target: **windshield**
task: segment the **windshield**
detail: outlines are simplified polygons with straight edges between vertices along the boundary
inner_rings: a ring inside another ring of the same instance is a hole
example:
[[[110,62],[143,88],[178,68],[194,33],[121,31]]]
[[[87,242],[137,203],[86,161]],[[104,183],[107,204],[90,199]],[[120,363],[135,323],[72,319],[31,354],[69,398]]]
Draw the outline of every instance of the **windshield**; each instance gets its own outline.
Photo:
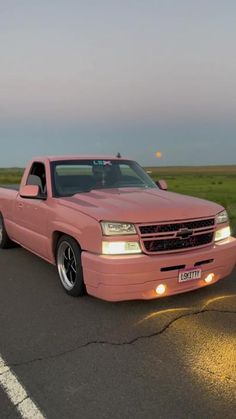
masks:
[[[141,167],[136,162],[124,160],[80,160],[76,161],[70,160],[68,161],[57,161],[52,163],[52,172],[54,195],[58,197],[71,196],[77,193],[86,192],[93,190],[113,188],[158,188],[152,180]]]

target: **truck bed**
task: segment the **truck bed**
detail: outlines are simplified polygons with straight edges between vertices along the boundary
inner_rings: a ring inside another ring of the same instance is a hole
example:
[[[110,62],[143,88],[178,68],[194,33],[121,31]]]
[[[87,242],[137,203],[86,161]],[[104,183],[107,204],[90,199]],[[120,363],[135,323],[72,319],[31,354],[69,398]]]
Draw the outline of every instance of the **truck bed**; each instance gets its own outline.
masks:
[[[19,187],[19,185],[7,185],[1,186],[0,184],[0,213],[4,218],[5,222],[7,222],[7,219],[12,219],[13,215],[13,210],[18,193]]]
[[[19,184],[9,185],[1,185],[0,183],[0,188],[8,189],[12,190],[19,191],[20,187],[20,186]]]

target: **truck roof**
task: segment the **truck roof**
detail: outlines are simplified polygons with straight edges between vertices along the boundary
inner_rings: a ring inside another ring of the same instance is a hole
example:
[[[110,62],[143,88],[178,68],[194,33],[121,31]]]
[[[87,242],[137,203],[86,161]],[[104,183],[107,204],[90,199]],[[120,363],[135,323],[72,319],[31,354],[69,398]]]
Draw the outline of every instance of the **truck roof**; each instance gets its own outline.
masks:
[[[51,161],[49,162],[68,160],[130,160],[130,159],[123,157],[119,158],[113,155],[114,156],[108,155],[96,155],[90,154],[92,155],[70,155],[50,156],[39,156],[33,159],[35,161],[39,160],[40,161]]]

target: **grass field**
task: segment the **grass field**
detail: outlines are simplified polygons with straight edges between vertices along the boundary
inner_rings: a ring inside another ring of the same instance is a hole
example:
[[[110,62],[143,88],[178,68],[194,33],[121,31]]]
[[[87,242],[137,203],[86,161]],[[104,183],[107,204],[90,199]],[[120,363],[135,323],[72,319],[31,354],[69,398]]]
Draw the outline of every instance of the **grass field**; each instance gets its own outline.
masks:
[[[7,168],[1,169],[0,167],[0,185],[13,184],[17,184],[20,182],[24,169],[18,168]]]
[[[169,190],[206,199],[220,203],[228,210],[230,217],[233,234],[236,235],[236,165],[234,166],[219,166],[197,167],[169,167],[161,168],[155,167],[145,168],[149,171],[151,171],[151,175],[154,180],[161,179],[165,179],[168,183]],[[15,184],[19,183],[24,169],[14,168],[8,169],[0,169],[0,184]]]
[[[236,237],[236,166],[189,167],[147,168],[152,172],[151,174],[152,178],[156,180],[161,178],[167,181],[169,190],[206,199],[219,203],[225,207],[229,214],[233,233]]]

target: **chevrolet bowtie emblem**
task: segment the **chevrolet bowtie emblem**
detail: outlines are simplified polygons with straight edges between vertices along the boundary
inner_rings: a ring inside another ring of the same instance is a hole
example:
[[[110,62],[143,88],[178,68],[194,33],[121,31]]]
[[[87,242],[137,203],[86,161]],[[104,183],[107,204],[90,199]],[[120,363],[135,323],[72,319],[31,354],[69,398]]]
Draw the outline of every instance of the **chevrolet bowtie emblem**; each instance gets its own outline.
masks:
[[[185,228],[187,229],[182,229],[178,231],[177,236],[179,238],[180,238],[184,239],[189,237],[193,235],[193,231],[189,229]]]

